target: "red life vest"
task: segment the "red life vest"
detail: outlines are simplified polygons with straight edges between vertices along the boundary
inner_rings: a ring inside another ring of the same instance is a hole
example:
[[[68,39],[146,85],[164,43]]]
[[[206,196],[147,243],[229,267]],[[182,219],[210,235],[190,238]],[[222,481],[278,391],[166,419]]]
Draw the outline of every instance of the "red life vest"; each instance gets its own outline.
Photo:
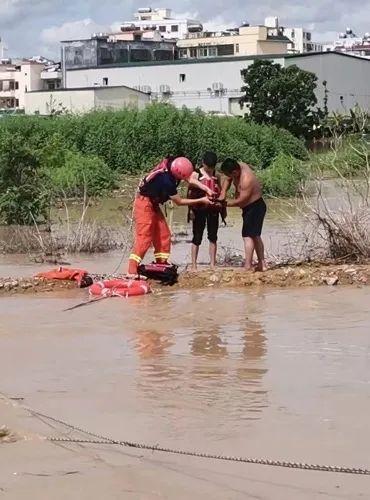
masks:
[[[215,197],[218,197],[221,193],[221,189],[219,184],[219,180],[217,176],[212,176],[210,177],[203,174],[200,170],[196,170],[199,176],[198,179],[202,184],[210,189],[215,193]],[[196,199],[201,198],[205,196],[205,192],[200,189],[196,187],[191,186],[189,189],[189,198]]]

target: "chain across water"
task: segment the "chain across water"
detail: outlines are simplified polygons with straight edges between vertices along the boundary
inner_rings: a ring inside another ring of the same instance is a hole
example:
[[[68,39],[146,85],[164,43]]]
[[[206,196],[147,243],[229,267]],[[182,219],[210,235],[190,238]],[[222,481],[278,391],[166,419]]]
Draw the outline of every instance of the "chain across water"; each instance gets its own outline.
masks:
[[[56,418],[28,408],[24,408],[31,414],[57,423],[77,432],[90,436],[95,439],[84,439],[50,436],[46,438],[50,442],[86,444],[113,445],[124,446],[137,449],[155,451],[172,454],[189,456],[201,458],[261,465],[286,468],[316,471],[364,475],[370,475],[370,470],[356,468],[302,463],[265,459],[251,458],[213,454],[204,452],[190,451],[169,448],[156,445],[151,445],[127,441],[116,440],[97,434],[91,432]]]

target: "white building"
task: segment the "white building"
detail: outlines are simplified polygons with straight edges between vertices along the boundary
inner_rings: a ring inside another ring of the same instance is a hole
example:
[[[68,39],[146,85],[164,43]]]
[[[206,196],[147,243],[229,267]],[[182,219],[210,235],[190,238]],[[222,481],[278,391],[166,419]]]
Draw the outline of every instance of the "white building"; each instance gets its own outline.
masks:
[[[293,54],[299,53],[320,52],[323,50],[323,44],[312,41],[312,33],[308,31],[301,27],[295,27],[293,28],[287,27],[282,28],[282,29],[285,36],[291,40],[291,44],[288,48],[288,51]]]
[[[69,89],[34,91],[28,92],[25,97],[25,114],[32,114],[49,115],[55,113],[62,113],[66,112],[79,113],[83,113],[98,109],[121,109],[127,107],[139,109],[143,109],[150,101],[150,95],[137,90],[122,86],[104,87]]]
[[[0,35],[0,61],[4,59],[5,59],[6,55],[6,50],[7,50],[5,45]]]
[[[137,28],[141,30],[152,30],[160,32],[160,33],[164,39],[183,39],[190,32],[202,31],[203,27],[199,21],[187,19],[179,19],[173,18],[171,9],[162,8],[153,9],[149,7],[147,8],[141,8],[135,13],[133,21],[124,22],[121,27],[122,30]]]
[[[56,67],[52,68],[45,67],[43,63],[27,60],[22,61],[6,62],[0,65],[0,110],[9,109],[18,109],[23,110],[25,106],[25,96],[27,92],[44,89],[56,88],[60,87],[61,81],[61,72]]]
[[[317,95],[319,105],[323,106],[324,92],[323,81],[327,81],[329,111],[345,111],[357,104],[370,111],[370,61],[333,52],[296,55],[252,56],[229,57],[195,60],[155,61],[117,65],[103,68],[95,67],[66,70],[66,87],[73,88],[101,85],[107,80],[111,86],[123,85],[151,92],[153,99],[170,102],[179,107],[185,105],[191,109],[200,108],[209,112],[219,112],[229,114],[242,114],[238,101],[242,95],[241,89],[242,85],[241,70],[245,69],[257,59],[269,59],[285,67],[294,65],[316,74],[318,79]]]
[[[370,58],[370,33],[366,33],[364,36],[357,36],[351,28],[347,28],[345,32],[339,34],[336,40],[333,41],[324,45],[324,51],[332,51],[341,52],[349,55],[353,55],[363,57]]]

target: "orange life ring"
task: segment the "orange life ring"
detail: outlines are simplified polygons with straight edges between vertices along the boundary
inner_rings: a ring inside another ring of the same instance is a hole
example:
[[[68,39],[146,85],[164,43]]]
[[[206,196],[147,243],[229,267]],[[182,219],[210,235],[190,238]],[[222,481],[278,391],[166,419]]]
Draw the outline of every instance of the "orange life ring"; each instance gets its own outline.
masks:
[[[110,280],[97,282],[92,285],[89,289],[89,294],[93,296],[110,297],[123,297],[125,298],[133,296],[138,296],[147,294],[151,292],[150,287],[146,281],[142,280],[135,280],[116,279]]]

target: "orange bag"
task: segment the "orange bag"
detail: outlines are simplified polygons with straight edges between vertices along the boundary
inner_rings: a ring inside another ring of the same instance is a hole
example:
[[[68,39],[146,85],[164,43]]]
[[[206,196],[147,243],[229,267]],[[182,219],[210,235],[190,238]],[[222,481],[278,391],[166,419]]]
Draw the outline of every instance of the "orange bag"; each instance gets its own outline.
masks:
[[[70,268],[59,267],[59,268],[47,272],[43,272],[36,275],[36,277],[41,278],[48,280],[76,281],[81,289],[82,288],[89,286],[94,282],[86,270]]]

